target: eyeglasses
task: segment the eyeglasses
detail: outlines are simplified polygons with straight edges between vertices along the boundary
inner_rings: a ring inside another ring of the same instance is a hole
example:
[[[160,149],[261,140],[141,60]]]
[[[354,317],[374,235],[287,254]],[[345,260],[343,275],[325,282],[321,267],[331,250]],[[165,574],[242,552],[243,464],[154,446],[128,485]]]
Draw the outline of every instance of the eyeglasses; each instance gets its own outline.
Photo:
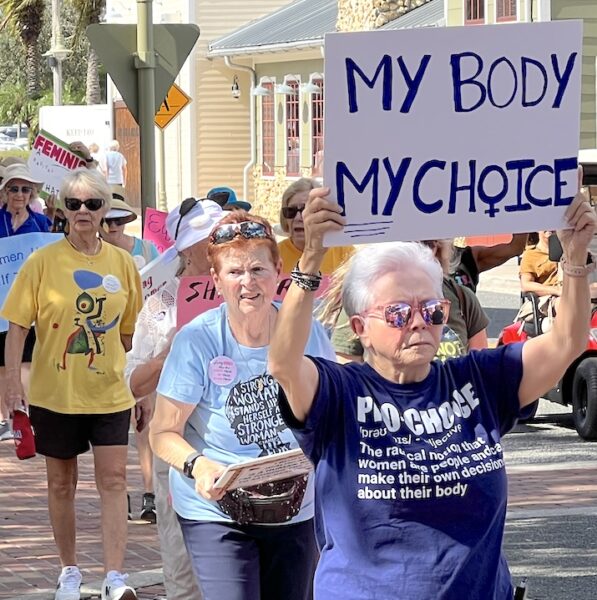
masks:
[[[266,226],[260,223],[251,221],[245,221],[240,223],[230,223],[221,225],[215,228],[210,237],[210,242],[215,245],[229,242],[239,235],[246,239],[257,239],[272,238]]]
[[[23,194],[29,194],[33,192],[33,188],[29,186],[18,186],[14,185],[16,186],[11,186],[7,187],[8,192],[15,194],[19,193],[19,192]]]
[[[100,198],[92,198],[84,200],[78,198],[70,197],[64,199],[64,203],[66,208],[71,211],[78,211],[83,204],[90,211],[94,212],[100,209],[104,204],[104,199]]]
[[[129,217],[120,217],[116,218],[106,218],[105,221],[109,228],[111,225],[120,226],[125,225],[128,221]]]
[[[226,191],[220,191],[216,192],[213,192],[207,196],[208,199],[213,201],[223,208],[225,204],[227,204],[230,198],[230,192]]]
[[[387,325],[394,328],[403,329],[412,322],[414,311],[418,309],[423,318],[424,322],[428,325],[440,325],[446,323],[449,315],[450,301],[445,299],[431,299],[420,303],[416,308],[407,303],[399,302],[376,307],[372,310],[381,310],[383,315],[378,315],[372,314],[372,311],[368,311],[362,315],[383,318]]]
[[[287,206],[282,208],[282,214],[284,218],[291,220],[295,218],[298,213],[302,213],[305,208],[305,204],[300,206]]]
[[[182,220],[201,200],[193,197],[184,199],[180,206],[179,213],[179,218],[176,227],[174,236],[174,240],[177,239]]]

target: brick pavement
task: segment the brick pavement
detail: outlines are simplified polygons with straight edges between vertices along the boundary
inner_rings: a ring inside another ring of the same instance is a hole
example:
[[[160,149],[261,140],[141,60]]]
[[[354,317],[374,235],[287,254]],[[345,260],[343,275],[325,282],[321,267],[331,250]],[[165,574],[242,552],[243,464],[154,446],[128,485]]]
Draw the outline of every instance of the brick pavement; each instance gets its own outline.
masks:
[[[47,517],[44,464],[41,458],[24,461],[15,460],[12,442],[0,442],[0,599],[51,600],[58,569],[58,561]],[[508,469],[510,491],[509,516],[514,518],[542,511],[556,511],[560,514],[570,511],[597,511],[597,462],[556,465],[514,466]],[[80,480],[77,498],[78,532],[78,553],[81,567],[86,582],[99,581],[102,577],[99,517],[99,501],[93,484],[91,455],[87,453],[80,460]],[[129,525],[129,539],[126,558],[126,570],[137,576],[144,575],[137,586],[140,599],[147,600],[163,596],[163,586],[159,584],[161,564],[155,526],[132,521]],[[134,512],[138,512],[141,493],[141,480],[134,447],[130,447],[129,488],[133,494]],[[87,598],[98,596],[85,594]]]

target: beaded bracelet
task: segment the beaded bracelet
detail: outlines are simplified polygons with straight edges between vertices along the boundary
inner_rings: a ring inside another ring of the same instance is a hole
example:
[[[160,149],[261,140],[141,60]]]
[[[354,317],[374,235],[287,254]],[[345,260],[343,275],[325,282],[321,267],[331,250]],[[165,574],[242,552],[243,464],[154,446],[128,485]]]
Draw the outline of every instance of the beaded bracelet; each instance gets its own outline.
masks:
[[[316,291],[320,285],[322,276],[320,271],[317,275],[300,272],[298,262],[291,272],[291,280],[300,288],[307,291]]]
[[[565,257],[562,257],[561,262],[563,272],[567,275],[573,277],[584,277],[593,272],[596,268],[596,264],[593,260],[591,255],[591,262],[583,266],[578,266],[569,264]]]

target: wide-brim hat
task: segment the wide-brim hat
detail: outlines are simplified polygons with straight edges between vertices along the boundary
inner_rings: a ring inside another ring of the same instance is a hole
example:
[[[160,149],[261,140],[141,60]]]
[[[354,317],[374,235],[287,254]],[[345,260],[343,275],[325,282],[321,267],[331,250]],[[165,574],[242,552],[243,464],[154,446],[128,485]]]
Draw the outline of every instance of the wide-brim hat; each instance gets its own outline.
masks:
[[[112,185],[111,188],[112,192],[111,207],[105,217],[107,219],[122,219],[124,223],[128,223],[137,219],[137,214],[133,208],[127,203],[127,198],[126,193],[123,187],[119,185]]]
[[[20,179],[28,182],[34,185],[38,191],[42,188],[43,182],[34,178],[30,173],[26,165],[18,163],[16,163],[4,168],[4,176],[0,185],[0,190],[4,189],[10,180]]]
[[[178,253],[208,238],[212,230],[227,213],[215,202],[206,198],[197,200],[193,207],[181,217],[180,210],[182,203],[175,207],[168,215],[166,219],[166,229],[170,238],[175,242],[164,254],[163,260],[167,262],[175,258]],[[184,202],[188,202],[192,199],[188,199]]]

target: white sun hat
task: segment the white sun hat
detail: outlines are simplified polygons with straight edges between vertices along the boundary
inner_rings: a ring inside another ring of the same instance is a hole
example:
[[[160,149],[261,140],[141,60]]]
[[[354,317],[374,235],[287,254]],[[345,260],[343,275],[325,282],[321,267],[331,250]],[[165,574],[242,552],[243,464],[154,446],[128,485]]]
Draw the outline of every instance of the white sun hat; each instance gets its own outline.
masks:
[[[212,230],[221,219],[228,214],[216,203],[208,199],[193,199],[188,198],[171,211],[166,218],[166,229],[170,238],[175,242],[164,254],[163,260],[167,262],[174,259],[178,253],[208,238]],[[191,208],[180,217],[180,209],[186,203],[191,204],[191,200],[196,200]]]

